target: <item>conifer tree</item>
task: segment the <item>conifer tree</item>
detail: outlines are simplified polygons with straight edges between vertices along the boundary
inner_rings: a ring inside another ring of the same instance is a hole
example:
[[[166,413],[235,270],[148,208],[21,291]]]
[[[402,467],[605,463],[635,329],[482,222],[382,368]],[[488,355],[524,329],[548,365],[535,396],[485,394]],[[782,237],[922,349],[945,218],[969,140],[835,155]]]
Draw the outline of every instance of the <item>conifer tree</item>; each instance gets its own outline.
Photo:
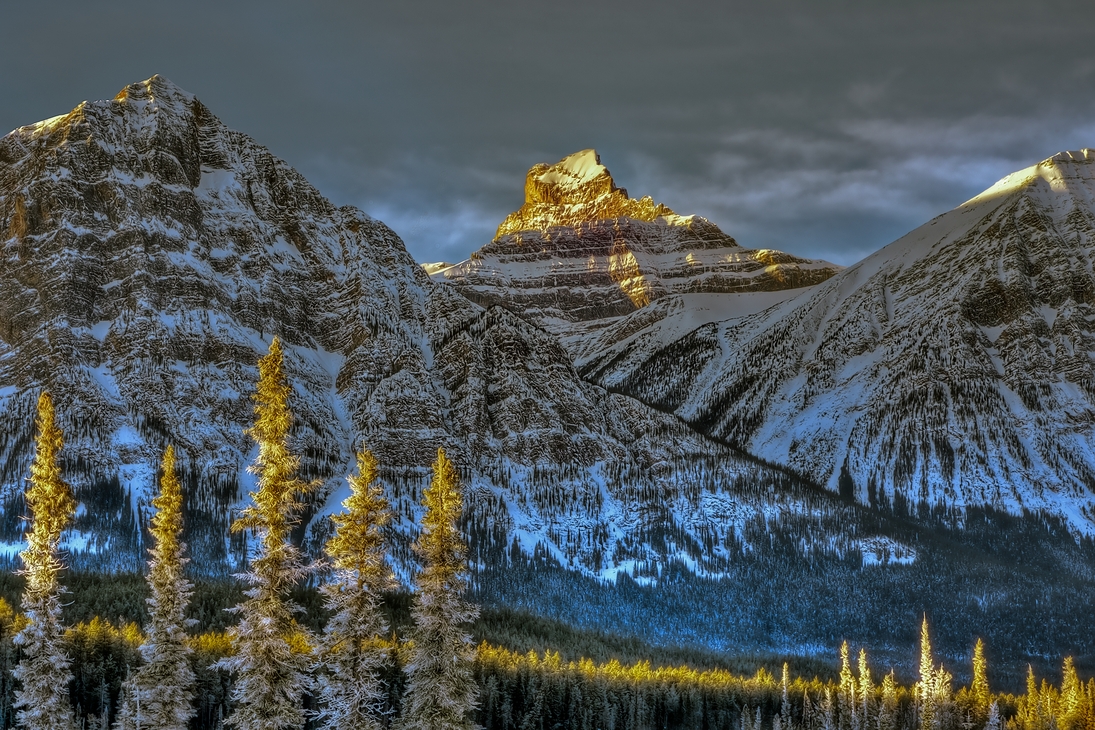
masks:
[[[1016,718],[1021,726],[1028,730],[1032,730],[1038,726],[1038,718],[1040,701],[1038,687],[1032,666],[1028,664],[1028,673],[1026,681],[1027,692],[1025,697],[1020,698],[1018,712]]]
[[[834,704],[831,689],[826,688],[824,694],[824,698],[821,703],[820,710],[820,715],[819,730],[836,730],[836,722],[834,716]]]
[[[196,678],[188,660],[193,651],[187,644],[186,628],[196,622],[184,618],[194,588],[184,574],[186,544],[181,540],[183,526],[182,515],[183,497],[180,482],[176,473],[174,447],[168,446],[163,457],[159,495],[151,502],[157,510],[151,521],[150,531],[155,543],[151,549],[147,581],[150,589],[147,637],[139,649],[145,662],[126,683],[123,700],[115,726],[119,730],[154,728],[158,730],[185,730],[196,711],[193,703]]]
[[[290,533],[299,520],[300,498],[314,487],[296,478],[300,460],[290,452],[288,440],[293,418],[287,402],[291,390],[283,369],[283,354],[279,339],[274,337],[268,355],[259,360],[259,380],[254,397],[256,421],[249,433],[258,446],[258,456],[248,471],[256,475],[257,490],[250,494],[252,502],[232,524],[232,532],[251,530],[259,542],[257,554],[250,562],[250,571],[240,576],[249,586],[246,600],[234,608],[241,620],[229,633],[234,653],[216,665],[236,674],[231,696],[236,705],[225,725],[243,730],[276,730],[302,727],[305,721],[304,696],[311,686],[309,647],[312,639],[293,617],[302,610],[290,602],[287,592],[307,574],[299,549],[290,542]]]
[[[893,670],[883,677],[881,702],[879,708],[877,726],[879,730],[895,730],[897,726],[897,689],[895,676]]]
[[[384,539],[381,530],[390,520],[389,505],[377,480],[377,461],[371,452],[365,450],[357,455],[358,476],[350,476],[351,495],[342,503],[346,512],[330,517],[336,526],[335,534],[325,546],[335,572],[334,580],[322,588],[327,609],[332,615],[326,626],[316,653],[317,694],[320,706],[317,716],[323,728],[342,730],[371,730],[382,727],[381,712],[387,693],[380,673],[387,659],[387,651],[381,639],[389,629],[379,607],[383,592],[394,584],[385,559]]]
[[[405,730],[469,730],[476,727],[471,716],[477,704],[477,687],[471,672],[475,649],[465,627],[477,617],[477,609],[462,599],[466,586],[466,545],[457,525],[463,509],[463,496],[456,469],[443,450],[439,448],[431,484],[424,494],[425,514],[421,534],[414,546],[424,565],[416,579],[416,590],[412,612],[414,623],[412,655],[407,666],[407,690],[404,698],[402,725]]]
[[[847,641],[844,641],[840,649],[841,667],[838,699],[839,707],[839,730],[860,730],[856,708],[856,684],[850,666],[849,646]]]
[[[780,716],[782,720],[782,726],[788,730],[792,727],[791,712],[791,708],[789,696],[789,687],[790,683],[788,662],[784,662],[782,668],[781,691],[781,703]]]
[[[870,719],[874,714],[874,694],[875,688],[872,681],[867,660],[866,650],[861,648],[858,657],[858,709],[860,721],[860,726],[866,730],[871,730]]]
[[[1082,716],[1084,696],[1083,686],[1079,679],[1074,663],[1073,658],[1070,656],[1065,658],[1062,671],[1062,681],[1060,699],[1060,709],[1058,723],[1061,730],[1072,730],[1079,727]]]
[[[22,685],[15,693],[18,726],[31,730],[68,730],[75,727],[74,715],[69,699],[69,685],[73,678],[70,658],[64,645],[60,596],[63,591],[57,575],[65,568],[60,552],[60,538],[74,516],[76,504],[72,489],[61,477],[59,454],[63,445],[63,436],[57,424],[52,400],[48,393],[42,392],[38,402],[36,452],[25,497],[31,528],[25,535],[27,547],[21,554],[24,567],[21,573],[27,578],[21,606],[28,622],[14,638],[15,644],[22,648],[23,656],[13,675]]]
[[[998,705],[994,699],[990,704],[986,723],[983,730],[1002,730],[1003,724]]]
[[[991,696],[987,678],[987,663],[984,653],[984,642],[978,637],[974,650],[972,662],[972,677],[970,691],[973,702],[974,717],[979,721],[987,720]]]
[[[917,698],[919,714],[919,727],[923,730],[928,730],[934,726],[936,706],[935,674],[927,620],[925,615],[922,623],[920,661],[920,681],[917,686]]]

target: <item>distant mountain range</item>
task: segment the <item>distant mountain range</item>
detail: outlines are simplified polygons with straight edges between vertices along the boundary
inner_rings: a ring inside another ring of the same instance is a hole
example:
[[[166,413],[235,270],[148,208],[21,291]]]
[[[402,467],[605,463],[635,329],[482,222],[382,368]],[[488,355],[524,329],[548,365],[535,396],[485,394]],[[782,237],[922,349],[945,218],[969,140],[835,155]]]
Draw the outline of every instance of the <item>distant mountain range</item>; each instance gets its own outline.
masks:
[[[525,188],[526,203],[502,222],[494,239],[460,264],[426,264],[434,280],[448,282],[470,299],[485,306],[502,305],[563,338],[577,331],[590,331],[672,295],[690,293],[742,293],[783,291],[824,281],[842,268],[827,262],[803,259],[778,251],[745,249],[711,222],[697,215],[681,216],[648,197],[632,199],[614,181],[594,150],[588,149],[566,157],[554,165],[538,164],[528,172]]]

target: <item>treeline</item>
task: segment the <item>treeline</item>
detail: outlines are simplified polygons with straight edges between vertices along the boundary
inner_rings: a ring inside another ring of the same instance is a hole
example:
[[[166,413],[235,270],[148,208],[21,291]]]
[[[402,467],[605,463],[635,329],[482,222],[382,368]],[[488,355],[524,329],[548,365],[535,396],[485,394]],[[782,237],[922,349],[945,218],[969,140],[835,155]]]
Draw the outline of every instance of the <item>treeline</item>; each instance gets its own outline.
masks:
[[[990,691],[983,652],[975,649],[969,686],[952,689],[948,672],[936,663],[925,640],[926,676],[911,684],[900,683],[893,673],[881,675],[869,666],[865,651],[854,664],[845,645],[839,672],[825,678],[794,676],[786,669],[780,679],[764,668],[748,676],[720,668],[697,669],[691,666],[655,666],[648,660],[623,663],[617,660],[565,659],[556,651],[515,651],[484,642],[478,646],[473,666],[478,695],[473,720],[486,730],[519,730],[523,728],[650,730],[671,728],[713,730],[1095,730],[1095,679],[1081,681],[1070,659],[1065,660],[1059,685],[1029,673],[1027,693],[1018,695]],[[68,628],[65,639],[75,677],[69,691],[79,728],[106,728],[117,715],[117,701],[128,669],[141,661],[139,648],[145,638],[137,624],[116,625],[97,619]],[[187,725],[194,730],[220,727],[233,710],[232,677],[215,665],[233,651],[231,641],[225,632],[205,632],[187,638],[192,651],[189,661],[195,675],[195,715]],[[379,675],[384,692],[379,707],[380,728],[398,727],[405,682],[404,670],[412,655],[410,640],[405,636],[381,641],[385,659]],[[14,727],[12,668],[19,658],[11,639],[13,632],[24,620],[0,602],[0,728]],[[313,718],[304,727],[321,727]],[[314,698],[308,697],[305,706],[315,707]]]

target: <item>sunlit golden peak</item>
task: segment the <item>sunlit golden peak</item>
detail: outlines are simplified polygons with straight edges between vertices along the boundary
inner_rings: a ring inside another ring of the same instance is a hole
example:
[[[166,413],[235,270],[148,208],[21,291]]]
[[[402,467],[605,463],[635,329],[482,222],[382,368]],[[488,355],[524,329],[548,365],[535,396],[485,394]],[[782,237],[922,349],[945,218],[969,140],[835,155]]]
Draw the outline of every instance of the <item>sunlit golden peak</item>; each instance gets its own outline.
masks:
[[[626,189],[617,187],[609,171],[600,161],[599,155],[592,149],[586,149],[567,156],[554,164],[539,163],[531,168],[526,177],[524,206],[505,219],[498,229],[496,237],[531,230],[545,231],[554,226],[577,226],[583,223],[620,218],[630,218],[649,222],[661,218],[671,217],[677,226],[687,221],[662,204],[656,204],[649,196],[634,200],[628,196]]]

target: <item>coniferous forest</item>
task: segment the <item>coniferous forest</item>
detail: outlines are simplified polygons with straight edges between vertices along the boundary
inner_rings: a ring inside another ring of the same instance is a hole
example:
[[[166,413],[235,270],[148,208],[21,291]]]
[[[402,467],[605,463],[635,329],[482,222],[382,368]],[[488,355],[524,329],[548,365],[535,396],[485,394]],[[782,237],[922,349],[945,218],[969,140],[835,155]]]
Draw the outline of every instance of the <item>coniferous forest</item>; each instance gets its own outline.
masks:
[[[259,364],[254,426],[256,490],[230,529],[251,539],[249,568],[234,581],[191,578],[187,568],[182,487],[170,446],[163,455],[146,573],[108,576],[68,572],[60,545],[77,507],[58,460],[63,441],[50,396],[43,392],[38,404],[36,452],[24,497],[28,521],[20,572],[0,579],[0,726],[61,730],[93,728],[366,728],[609,729],[672,728],[776,730],[1095,730],[1095,679],[1082,677],[1072,657],[1063,657],[1053,676],[1029,666],[1022,690],[1005,691],[989,660],[991,649],[979,639],[959,666],[934,652],[932,617],[919,617],[919,666],[904,674],[871,659],[871,647],[833,646],[834,663],[815,657],[743,656],[691,648],[669,649],[613,635],[594,625],[584,629],[496,606],[477,607],[471,581],[461,476],[442,448],[437,453],[414,551],[420,565],[411,594],[400,590],[388,564],[384,527],[391,518],[376,459],[362,448],[343,512],[334,515],[322,565],[310,564],[292,536],[313,483],[302,479],[289,439],[293,420],[278,338]],[[1090,619],[1076,615],[1072,631],[1087,632]],[[528,564],[515,559],[508,567],[517,574]]]

